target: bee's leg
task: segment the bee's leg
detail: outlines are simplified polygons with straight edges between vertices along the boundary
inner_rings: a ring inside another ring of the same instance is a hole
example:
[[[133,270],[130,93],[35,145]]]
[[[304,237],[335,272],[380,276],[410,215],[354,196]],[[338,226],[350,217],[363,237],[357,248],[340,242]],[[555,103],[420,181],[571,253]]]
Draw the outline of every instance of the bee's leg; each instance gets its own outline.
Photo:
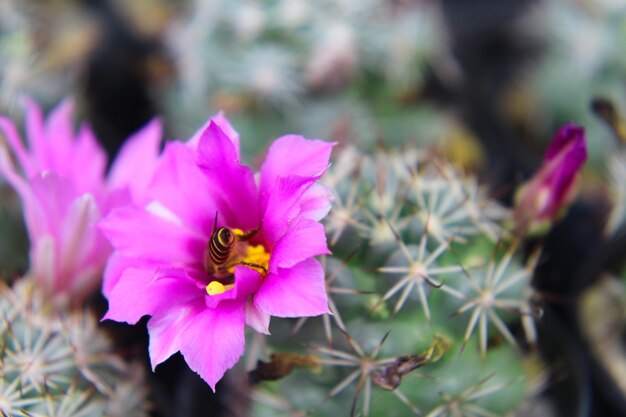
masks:
[[[239,264],[247,266],[254,268],[257,268],[262,269],[265,274],[267,274],[268,271],[267,270],[264,266],[257,264],[241,261]]]
[[[247,241],[254,237],[261,229],[262,227],[262,219],[259,225],[256,229],[251,230],[237,237],[238,241]]]

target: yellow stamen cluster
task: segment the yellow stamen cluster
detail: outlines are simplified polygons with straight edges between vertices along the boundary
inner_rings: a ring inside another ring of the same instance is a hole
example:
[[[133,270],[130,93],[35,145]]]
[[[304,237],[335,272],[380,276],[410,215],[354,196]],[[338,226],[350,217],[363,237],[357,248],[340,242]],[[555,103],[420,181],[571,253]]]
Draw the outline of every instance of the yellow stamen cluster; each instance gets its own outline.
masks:
[[[240,259],[240,263],[250,267],[258,271],[264,276],[267,271],[269,263],[270,254],[266,251],[263,245],[256,245],[252,246],[247,246],[246,253],[244,257]],[[231,273],[234,273],[234,269],[237,264],[236,264],[231,267],[227,270]]]
[[[269,263],[270,255],[265,249],[263,245],[256,245],[252,246],[248,246],[246,255],[242,261],[248,264],[252,264],[260,266],[264,268],[254,268],[257,270],[263,274],[261,275],[265,275],[269,267]]]

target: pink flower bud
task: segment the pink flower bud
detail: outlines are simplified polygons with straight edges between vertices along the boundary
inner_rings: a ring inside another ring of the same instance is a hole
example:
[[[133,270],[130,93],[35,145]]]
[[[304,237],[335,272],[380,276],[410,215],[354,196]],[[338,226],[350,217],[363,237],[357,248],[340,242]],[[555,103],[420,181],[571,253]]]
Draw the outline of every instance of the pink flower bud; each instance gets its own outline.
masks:
[[[575,195],[577,179],[580,171],[587,158],[587,154],[584,129],[572,123],[568,123],[558,130],[545,155],[544,162],[539,170],[517,191],[514,215],[517,229],[523,233],[536,233],[547,227],[560,216],[572,201]]]

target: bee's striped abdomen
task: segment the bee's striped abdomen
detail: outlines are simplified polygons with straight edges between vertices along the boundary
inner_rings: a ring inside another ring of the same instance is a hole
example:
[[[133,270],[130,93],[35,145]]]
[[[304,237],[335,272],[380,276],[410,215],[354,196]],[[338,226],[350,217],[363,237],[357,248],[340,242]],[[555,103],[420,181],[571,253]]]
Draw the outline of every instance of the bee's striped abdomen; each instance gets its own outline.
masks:
[[[224,227],[217,229],[210,238],[209,247],[208,255],[213,266],[219,269],[227,264],[231,256],[236,241],[235,236],[228,228]]]

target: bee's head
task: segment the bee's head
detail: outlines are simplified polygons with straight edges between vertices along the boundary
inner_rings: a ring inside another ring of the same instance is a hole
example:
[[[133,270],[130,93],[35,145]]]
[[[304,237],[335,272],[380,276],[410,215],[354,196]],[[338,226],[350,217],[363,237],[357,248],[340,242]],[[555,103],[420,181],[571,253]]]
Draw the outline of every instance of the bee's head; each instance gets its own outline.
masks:
[[[226,247],[231,245],[234,243],[235,239],[235,235],[229,228],[225,227],[222,227],[217,230],[217,237],[219,241],[220,244]]]

